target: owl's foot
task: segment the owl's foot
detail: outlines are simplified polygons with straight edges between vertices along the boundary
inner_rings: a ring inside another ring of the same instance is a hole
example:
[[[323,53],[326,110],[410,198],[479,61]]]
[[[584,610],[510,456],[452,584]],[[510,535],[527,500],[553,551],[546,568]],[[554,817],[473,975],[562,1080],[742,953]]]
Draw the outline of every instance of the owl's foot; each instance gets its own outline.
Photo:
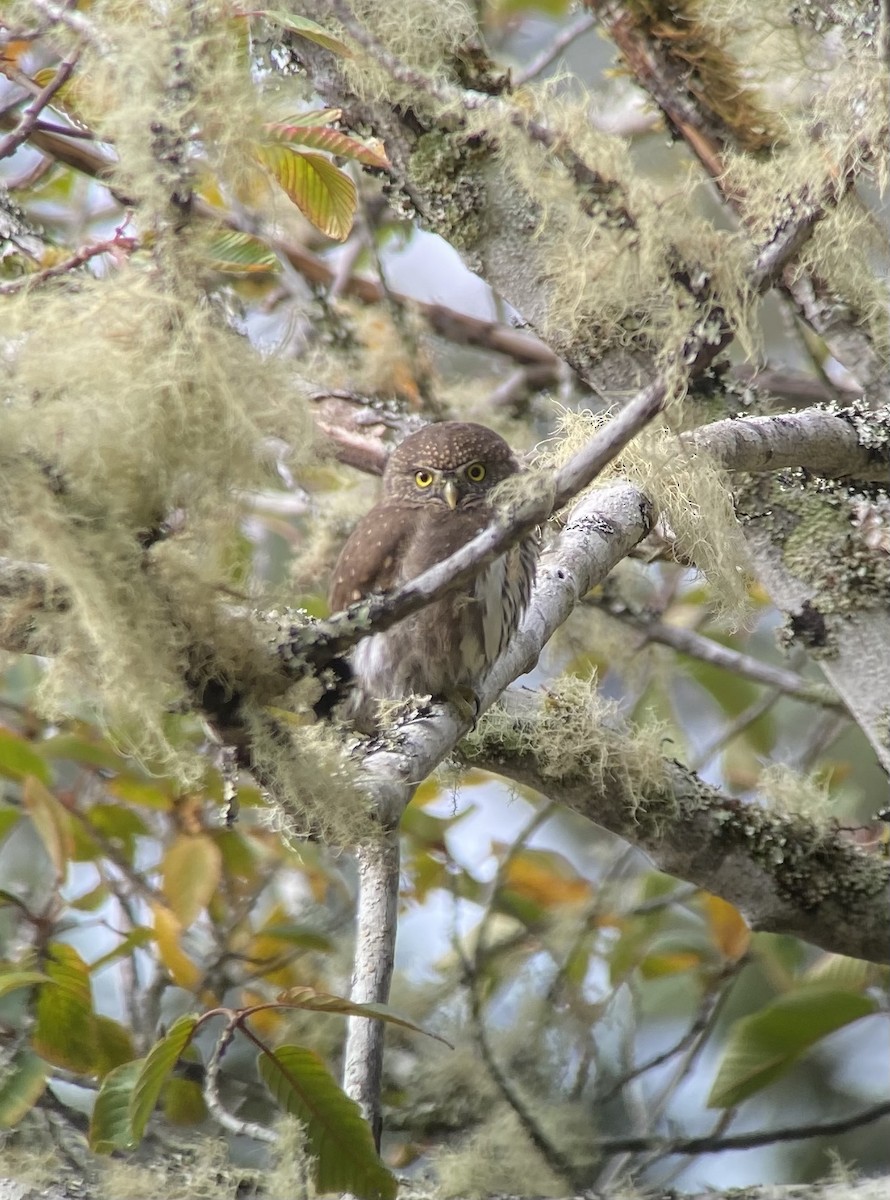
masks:
[[[468,686],[454,688],[446,693],[444,698],[455,706],[463,719],[470,721],[474,729],[480,712],[480,699],[474,689]]]

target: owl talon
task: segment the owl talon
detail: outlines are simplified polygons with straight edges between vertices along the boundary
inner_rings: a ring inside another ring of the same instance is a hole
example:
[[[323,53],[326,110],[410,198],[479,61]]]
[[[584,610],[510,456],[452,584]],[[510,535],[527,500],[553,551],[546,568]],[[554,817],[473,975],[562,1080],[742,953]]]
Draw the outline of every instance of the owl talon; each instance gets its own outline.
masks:
[[[447,694],[445,698],[456,707],[462,719],[469,720],[474,729],[480,712],[480,700],[476,692],[470,686],[456,688]]]

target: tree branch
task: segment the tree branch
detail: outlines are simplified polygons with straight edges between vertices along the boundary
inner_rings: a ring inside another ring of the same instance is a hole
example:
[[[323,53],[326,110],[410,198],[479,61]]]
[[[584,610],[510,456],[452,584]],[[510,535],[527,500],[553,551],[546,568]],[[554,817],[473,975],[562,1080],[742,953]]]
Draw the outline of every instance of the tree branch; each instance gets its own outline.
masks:
[[[659,869],[723,897],[740,909],[755,930],[790,933],[830,951],[883,963],[890,957],[890,862],[861,854],[836,828],[821,828],[801,814],[775,814],[760,805],[730,798],[699,780],[683,765],[665,760],[662,775],[645,782],[634,778],[627,765],[634,748],[623,733],[602,731],[603,745],[592,748],[586,767],[575,753],[564,774],[544,757],[540,747],[550,747],[559,733],[559,700],[510,696],[504,710],[478,728],[470,754],[473,764],[520,782],[563,804],[645,851]]]

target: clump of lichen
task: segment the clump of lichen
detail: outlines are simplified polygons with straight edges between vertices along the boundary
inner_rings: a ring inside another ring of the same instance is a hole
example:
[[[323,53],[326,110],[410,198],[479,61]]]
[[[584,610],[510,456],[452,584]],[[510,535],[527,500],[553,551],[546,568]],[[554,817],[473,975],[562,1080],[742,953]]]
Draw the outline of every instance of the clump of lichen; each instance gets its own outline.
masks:
[[[764,769],[758,780],[758,791],[767,802],[771,810],[779,815],[802,815],[824,826],[831,816],[834,805],[831,797],[827,779],[823,776],[803,775],[782,764],[773,764]]]
[[[747,613],[746,581],[748,577],[748,556],[744,538],[735,515],[732,492],[721,469],[701,452],[689,450],[675,432],[663,426],[644,429],[609,467],[596,483],[619,476],[637,483],[651,499],[680,560],[692,563],[708,578],[715,610],[736,622],[743,622]],[[608,414],[564,411],[555,442],[546,444],[542,458],[548,464],[557,465],[565,461],[610,419]]]
[[[285,364],[258,356],[187,284],[169,290],[163,273],[148,262],[134,262],[109,276],[6,301],[3,347],[7,396],[0,420],[2,512],[0,538],[9,557],[47,564],[50,582],[63,588],[67,601],[59,611],[33,613],[32,650],[52,655],[43,687],[43,706],[55,713],[74,697],[114,727],[124,746],[157,759],[169,747],[164,729],[168,708],[182,704],[207,668],[219,678],[242,675],[255,641],[246,621],[222,614],[221,601],[231,581],[229,563],[237,534],[235,493],[270,480],[264,439],[282,436],[304,456],[311,439],[309,416]],[[202,662],[201,646],[214,646],[214,663]]]
[[[468,1136],[458,1145],[434,1154],[432,1159],[438,1179],[437,1193],[442,1197],[481,1197],[493,1194],[507,1194],[521,1196],[557,1196],[565,1193],[567,1182],[550,1168],[523,1129],[516,1115],[506,1109],[498,1109],[481,1127]]]
[[[568,782],[581,779],[590,780],[594,788],[602,786],[606,780],[617,780],[629,796],[639,796],[664,782],[663,742],[664,730],[659,724],[630,730],[624,729],[617,704],[604,698],[597,690],[595,680],[567,677],[547,686],[534,710],[518,720],[509,707],[497,706],[483,716],[477,727],[462,743],[462,751],[471,762],[475,755],[497,752],[520,758],[525,753],[533,754],[536,770],[542,777]]]
[[[295,844],[310,838],[319,838],[331,845],[353,845],[380,836],[371,803],[358,787],[356,772],[344,757],[342,739],[337,730],[327,722],[309,725],[283,711],[251,709],[244,714],[250,736],[255,773],[274,800],[270,819],[277,830]]]
[[[803,471],[784,473],[763,485],[773,536],[781,546],[784,561],[789,570],[813,589],[819,612],[823,614],[848,614],[870,608],[883,608],[890,593],[890,556],[885,552],[869,518],[869,503],[847,484],[809,478]]]
[[[410,170],[412,179],[424,196],[424,211],[426,219],[439,235],[445,238],[459,251],[471,255],[485,232],[487,215],[485,169],[492,147],[479,139],[468,139],[438,130],[433,130],[420,136],[411,156]]]
[[[425,83],[458,82],[456,67],[461,49],[478,38],[478,23],[471,6],[459,0],[357,0],[350,6],[359,25],[373,33],[374,38],[407,74],[403,77],[387,69],[374,52],[364,52],[362,47],[356,47],[356,57],[340,63],[350,88],[365,99],[397,105],[403,101],[422,101],[426,90]],[[450,61],[455,67],[450,71],[445,67]]]

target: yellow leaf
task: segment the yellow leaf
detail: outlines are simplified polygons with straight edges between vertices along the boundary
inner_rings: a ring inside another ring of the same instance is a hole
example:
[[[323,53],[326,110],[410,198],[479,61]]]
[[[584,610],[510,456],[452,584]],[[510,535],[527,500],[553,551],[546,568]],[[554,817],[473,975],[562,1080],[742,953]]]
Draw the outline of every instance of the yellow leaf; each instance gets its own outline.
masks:
[[[507,867],[504,880],[505,888],[546,908],[568,905],[580,905],[589,900],[591,895],[590,884],[576,875],[562,857],[548,851],[525,850],[512,858]]]
[[[302,152],[282,144],[255,146],[254,154],[311,223],[323,233],[336,240],[344,241],[350,233],[357,204],[357,193],[352,180],[321,153]]]
[[[266,1039],[277,1038],[285,1024],[285,1010],[270,1008],[256,1012],[251,1015],[251,1028]],[[242,1006],[246,1008],[266,1003],[268,998],[264,995],[245,988],[242,993]]]
[[[215,893],[222,877],[222,855],[214,839],[206,833],[196,835],[180,834],[166,851],[162,861],[162,891],[171,909],[183,925],[190,925],[207,905]]]
[[[160,958],[175,984],[189,991],[195,991],[200,983],[202,974],[199,968],[183,951],[180,941],[182,926],[174,913],[163,905],[152,905],[154,930]]]
[[[744,919],[736,908],[721,898],[710,893],[704,892],[699,895],[699,902],[705,916],[713,942],[724,957],[731,961],[737,961],[748,951],[751,938],[751,932]]]
[[[640,965],[640,970],[644,978],[653,978],[681,973],[699,967],[702,961],[701,956],[692,951],[678,951],[674,952],[658,953],[647,956]]]
[[[67,863],[73,853],[74,845],[70,814],[42,782],[32,775],[25,779],[23,790],[24,804],[59,878],[64,878]]]

